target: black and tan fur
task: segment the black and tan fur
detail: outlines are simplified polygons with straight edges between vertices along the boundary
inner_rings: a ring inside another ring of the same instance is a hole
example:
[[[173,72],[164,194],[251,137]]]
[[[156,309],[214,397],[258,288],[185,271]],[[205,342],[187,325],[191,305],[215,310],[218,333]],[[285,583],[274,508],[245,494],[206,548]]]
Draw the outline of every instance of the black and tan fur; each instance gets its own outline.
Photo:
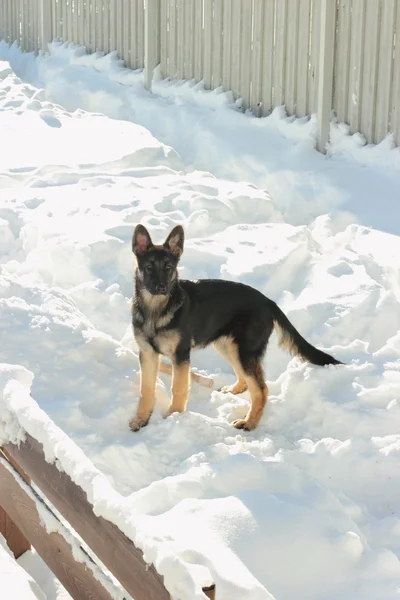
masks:
[[[280,344],[291,352],[316,365],[341,364],[336,359],[312,346],[302,337],[275,303],[253,288],[244,284],[220,280],[179,281],[177,267],[184,248],[184,232],[181,226],[175,227],[162,245],[154,245],[146,228],[139,224],[135,229],[132,241],[132,248],[138,262],[135,277],[135,295],[132,307],[132,319],[135,339],[138,345],[141,371],[141,396],[136,416],[130,422],[131,429],[136,431],[147,424],[152,414],[160,353],[171,359],[173,367],[172,388],[172,400],[167,415],[185,410],[188,401],[189,387],[190,354],[192,349],[205,347],[211,344],[232,366],[237,378],[235,385],[223,387],[222,391],[237,394],[250,390],[251,406],[246,418],[233,421],[234,427],[251,430],[256,427],[262,415],[268,394],[261,362],[273,329],[277,330]]]

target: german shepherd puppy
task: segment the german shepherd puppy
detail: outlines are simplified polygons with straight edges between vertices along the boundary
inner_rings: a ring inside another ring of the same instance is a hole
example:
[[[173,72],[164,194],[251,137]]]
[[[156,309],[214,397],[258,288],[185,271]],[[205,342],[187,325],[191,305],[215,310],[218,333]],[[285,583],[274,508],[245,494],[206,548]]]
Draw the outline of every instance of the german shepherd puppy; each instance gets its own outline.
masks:
[[[130,427],[134,432],[148,424],[153,408],[160,353],[172,360],[173,367],[172,386],[172,402],[166,415],[184,411],[188,402],[191,349],[203,348],[212,343],[219,354],[230,362],[237,378],[235,385],[223,387],[221,391],[239,394],[248,389],[251,397],[251,407],[244,419],[234,420],[233,425],[239,429],[251,430],[256,427],[262,415],[268,394],[261,362],[273,329],[277,330],[280,344],[292,353],[315,365],[343,364],[331,356],[314,347],[303,338],[276,304],[254,288],[240,283],[209,279],[193,281],[178,279],[177,265],[184,249],[184,232],[182,226],[176,226],[162,245],[155,245],[145,227],[139,224],[135,229],[132,241],[132,249],[137,261],[135,276],[135,295],[132,305],[132,319],[134,335],[138,346],[141,373],[140,390],[140,400],[136,416],[130,422]]]

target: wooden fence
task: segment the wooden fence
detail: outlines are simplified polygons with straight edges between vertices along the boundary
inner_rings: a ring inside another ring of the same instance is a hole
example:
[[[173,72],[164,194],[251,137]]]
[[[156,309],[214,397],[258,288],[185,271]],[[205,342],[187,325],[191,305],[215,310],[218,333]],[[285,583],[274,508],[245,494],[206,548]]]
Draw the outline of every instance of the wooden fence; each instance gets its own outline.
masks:
[[[164,586],[163,579],[152,566],[146,565],[141,551],[111,522],[95,515],[84,491],[53,463],[47,463],[41,444],[27,434],[26,441],[18,445],[8,444],[0,450],[0,531],[5,537],[16,558],[33,545],[40,555],[67,590],[74,600],[112,600],[112,593],[96,574],[102,574],[101,568],[80,545],[79,540],[61,522],[50,508],[49,503],[53,505],[98,558],[135,600],[172,600]],[[79,548],[95,568],[95,573],[84,562],[77,561],[75,548]],[[46,516],[57,523],[56,531],[48,532],[45,527]],[[206,597],[215,600],[215,585],[203,589]],[[33,489],[31,481],[39,488],[41,496]]]
[[[0,0],[0,36],[10,42],[16,41],[26,50],[38,50],[55,38],[86,45],[88,51],[101,50],[105,52],[116,50],[127,66],[146,69],[146,85],[150,87],[153,68],[160,63],[163,77],[203,80],[209,89],[221,86],[243,100],[243,109],[249,108],[259,116],[266,115],[276,106],[285,104],[289,114],[303,116],[318,113],[318,146],[322,150],[328,137],[330,112],[334,111],[340,121],[348,123],[352,132],[361,131],[369,142],[380,142],[389,131],[400,144],[400,0]]]

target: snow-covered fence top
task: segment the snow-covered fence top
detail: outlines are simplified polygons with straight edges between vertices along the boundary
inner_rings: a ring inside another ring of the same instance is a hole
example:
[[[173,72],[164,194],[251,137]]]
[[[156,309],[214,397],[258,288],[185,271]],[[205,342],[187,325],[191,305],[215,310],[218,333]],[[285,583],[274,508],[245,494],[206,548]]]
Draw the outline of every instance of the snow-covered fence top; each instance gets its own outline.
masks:
[[[0,504],[37,550],[67,588],[73,598],[97,598],[101,600],[122,600],[124,593],[103,572],[101,568],[81,547],[78,540],[62,524],[47,505],[46,501],[55,507],[124,588],[136,600],[169,600],[174,597],[198,600],[215,598],[215,590],[208,568],[193,564],[193,571],[189,570],[188,564],[175,553],[169,540],[154,529],[145,515],[137,513],[132,505],[113,488],[108,480],[65,433],[55,425],[30,396],[30,387],[34,375],[22,367],[0,364]],[[14,468],[17,464],[20,471],[34,482],[44,496],[38,497],[27,478],[24,482]],[[56,536],[56,540],[45,540],[47,534]]]
[[[400,144],[400,47],[395,37],[400,30],[400,0],[270,0],[0,0],[0,37],[12,42],[17,41],[26,50],[38,50],[54,39],[62,39],[84,45],[90,51],[100,50],[106,52],[116,50],[127,66],[134,68],[148,67],[148,73],[159,63],[163,77],[204,80],[206,87],[232,90],[236,98],[242,98],[244,109],[249,108],[260,117],[275,107],[284,103],[289,114],[303,116],[318,113],[319,147],[323,147],[328,138],[330,113],[333,108],[339,120],[349,124],[352,132],[362,132],[369,142],[380,142],[389,131]]]

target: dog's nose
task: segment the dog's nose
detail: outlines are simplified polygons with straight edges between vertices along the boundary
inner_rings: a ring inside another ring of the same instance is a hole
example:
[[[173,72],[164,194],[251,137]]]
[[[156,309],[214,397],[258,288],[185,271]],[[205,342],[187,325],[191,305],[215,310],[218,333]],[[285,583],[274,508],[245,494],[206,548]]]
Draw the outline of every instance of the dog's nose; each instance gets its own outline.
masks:
[[[166,294],[167,290],[166,286],[158,286],[157,290],[158,294]]]

